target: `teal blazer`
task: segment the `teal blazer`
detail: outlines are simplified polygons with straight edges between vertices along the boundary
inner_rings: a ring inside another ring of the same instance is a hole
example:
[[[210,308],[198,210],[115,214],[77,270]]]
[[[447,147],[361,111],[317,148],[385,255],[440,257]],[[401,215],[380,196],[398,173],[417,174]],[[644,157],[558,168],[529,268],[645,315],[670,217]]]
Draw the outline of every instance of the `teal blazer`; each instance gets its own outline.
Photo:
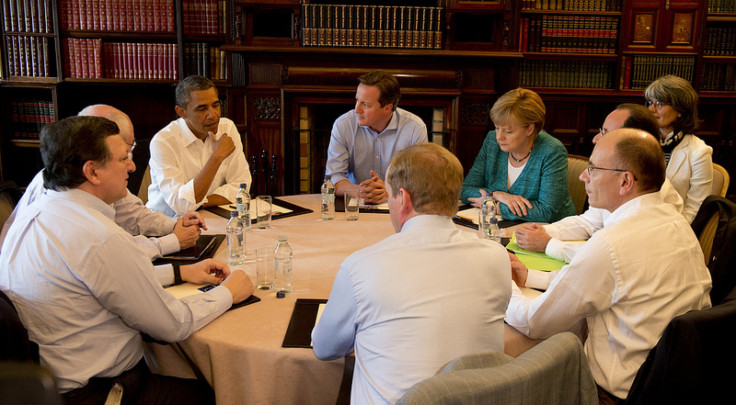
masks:
[[[567,151],[560,141],[544,131],[539,133],[525,167],[511,188],[507,188],[508,170],[508,153],[501,150],[497,143],[495,131],[490,131],[485,140],[470,171],[464,181],[461,194],[462,201],[467,203],[469,197],[479,197],[481,188],[488,192],[501,191],[524,197],[532,204],[532,209],[527,210],[528,215],[519,217],[513,214],[505,204],[499,204],[501,215],[503,219],[551,223],[568,216],[575,215],[576,211],[568,190],[568,178]]]

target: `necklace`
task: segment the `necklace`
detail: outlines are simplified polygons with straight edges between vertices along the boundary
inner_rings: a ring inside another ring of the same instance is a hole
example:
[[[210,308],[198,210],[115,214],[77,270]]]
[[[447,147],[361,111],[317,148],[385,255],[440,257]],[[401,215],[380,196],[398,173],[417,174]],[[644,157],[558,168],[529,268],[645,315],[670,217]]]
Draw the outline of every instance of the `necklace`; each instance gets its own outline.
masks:
[[[515,161],[518,163],[519,163],[525,160],[529,157],[531,153],[531,148],[528,153],[523,157],[519,159],[518,159],[514,156],[512,152],[509,152],[510,157]]]

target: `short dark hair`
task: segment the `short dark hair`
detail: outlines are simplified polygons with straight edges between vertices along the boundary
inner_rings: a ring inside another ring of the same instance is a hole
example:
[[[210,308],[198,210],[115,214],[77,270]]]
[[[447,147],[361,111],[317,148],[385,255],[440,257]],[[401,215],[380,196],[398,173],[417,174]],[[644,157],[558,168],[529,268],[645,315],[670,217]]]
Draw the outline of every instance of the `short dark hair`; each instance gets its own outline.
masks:
[[[214,88],[217,93],[216,85],[209,79],[203,76],[195,75],[191,75],[180,81],[175,90],[176,98],[176,105],[186,108],[190,100],[190,96],[191,92],[196,91],[209,90],[207,89]]]
[[[379,102],[382,107],[389,103],[392,104],[392,111],[396,110],[399,101],[401,97],[401,90],[397,79],[392,75],[382,71],[375,71],[364,74],[358,78],[360,84],[377,87],[379,91]]]
[[[691,134],[697,128],[699,124],[697,104],[698,104],[698,97],[697,93],[688,81],[675,75],[665,75],[652,82],[645,90],[645,98],[650,101],[655,100],[669,105],[679,113],[680,117],[675,120],[673,124],[676,134],[681,131],[685,134]]]
[[[627,169],[633,173],[637,180],[640,192],[654,192],[660,190],[666,175],[666,169],[663,151],[656,137],[647,133],[648,137],[644,137],[633,135],[622,138],[616,145],[616,153],[620,166]]]
[[[642,130],[652,135],[656,138],[659,138],[659,126],[656,120],[650,110],[642,105],[630,103],[619,104],[616,108],[618,110],[625,110],[629,111],[629,117],[623,122],[623,128],[630,128]]]
[[[87,180],[83,173],[83,167],[86,161],[93,161],[105,164],[111,157],[105,140],[109,136],[116,135],[120,132],[116,123],[105,118],[89,116],[73,116],[46,125],[42,130],[40,136],[40,151],[44,166],[43,178],[45,188],[59,191],[77,187]]]

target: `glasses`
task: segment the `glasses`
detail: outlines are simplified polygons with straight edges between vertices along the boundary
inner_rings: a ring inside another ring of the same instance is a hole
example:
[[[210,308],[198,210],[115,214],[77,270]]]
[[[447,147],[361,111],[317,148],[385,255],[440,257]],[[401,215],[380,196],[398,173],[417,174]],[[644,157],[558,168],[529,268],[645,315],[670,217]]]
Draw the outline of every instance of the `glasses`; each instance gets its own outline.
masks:
[[[670,104],[660,102],[660,101],[651,100],[647,100],[646,102],[645,100],[645,106],[648,108],[654,105],[657,110],[661,109],[664,105],[665,106]]]
[[[588,164],[586,169],[589,177],[592,176],[592,172],[595,170],[613,171],[616,172],[630,172],[629,170],[612,168],[605,168],[593,166],[590,162]],[[634,174],[634,180],[638,182],[638,179]]]
[[[605,129],[601,127],[600,129],[599,127],[599,134],[602,136],[606,135],[608,131],[608,130]]]
[[[135,148],[137,145],[136,141],[135,140],[131,143],[128,143],[126,142],[127,145],[130,146],[130,151],[132,152]]]

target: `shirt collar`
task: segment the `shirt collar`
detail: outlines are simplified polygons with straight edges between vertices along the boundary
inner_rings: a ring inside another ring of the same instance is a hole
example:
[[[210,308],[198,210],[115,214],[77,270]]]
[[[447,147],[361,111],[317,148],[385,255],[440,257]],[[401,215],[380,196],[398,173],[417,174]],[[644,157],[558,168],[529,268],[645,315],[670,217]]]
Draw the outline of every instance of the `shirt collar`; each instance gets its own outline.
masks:
[[[411,218],[405,222],[401,230],[401,232],[417,229],[428,229],[435,230],[439,228],[446,227],[456,228],[451,218],[443,215],[427,214],[421,214]]]
[[[112,206],[107,204],[99,198],[85,191],[75,188],[62,191],[57,191],[49,189],[45,192],[49,199],[57,199],[70,201],[98,211],[112,220],[114,220],[115,212]]]
[[[386,133],[390,130],[397,131],[399,124],[399,116],[398,111],[399,113],[398,107],[397,110],[393,111],[391,118],[388,124],[381,133],[377,133],[368,126],[364,126],[358,125],[356,120],[356,125],[360,128],[364,128],[377,135],[381,135]]]
[[[184,136],[185,144],[187,146],[195,142],[202,142],[191,130],[188,126],[185,119],[180,117],[177,121],[179,126],[181,130],[182,135]],[[216,136],[217,139],[217,133]],[[206,138],[205,141],[206,144]]]
[[[637,197],[624,203],[611,213],[611,214],[608,218],[604,220],[604,227],[610,226],[638,213],[643,209],[661,204],[663,203],[662,193],[656,192],[652,192]]]

